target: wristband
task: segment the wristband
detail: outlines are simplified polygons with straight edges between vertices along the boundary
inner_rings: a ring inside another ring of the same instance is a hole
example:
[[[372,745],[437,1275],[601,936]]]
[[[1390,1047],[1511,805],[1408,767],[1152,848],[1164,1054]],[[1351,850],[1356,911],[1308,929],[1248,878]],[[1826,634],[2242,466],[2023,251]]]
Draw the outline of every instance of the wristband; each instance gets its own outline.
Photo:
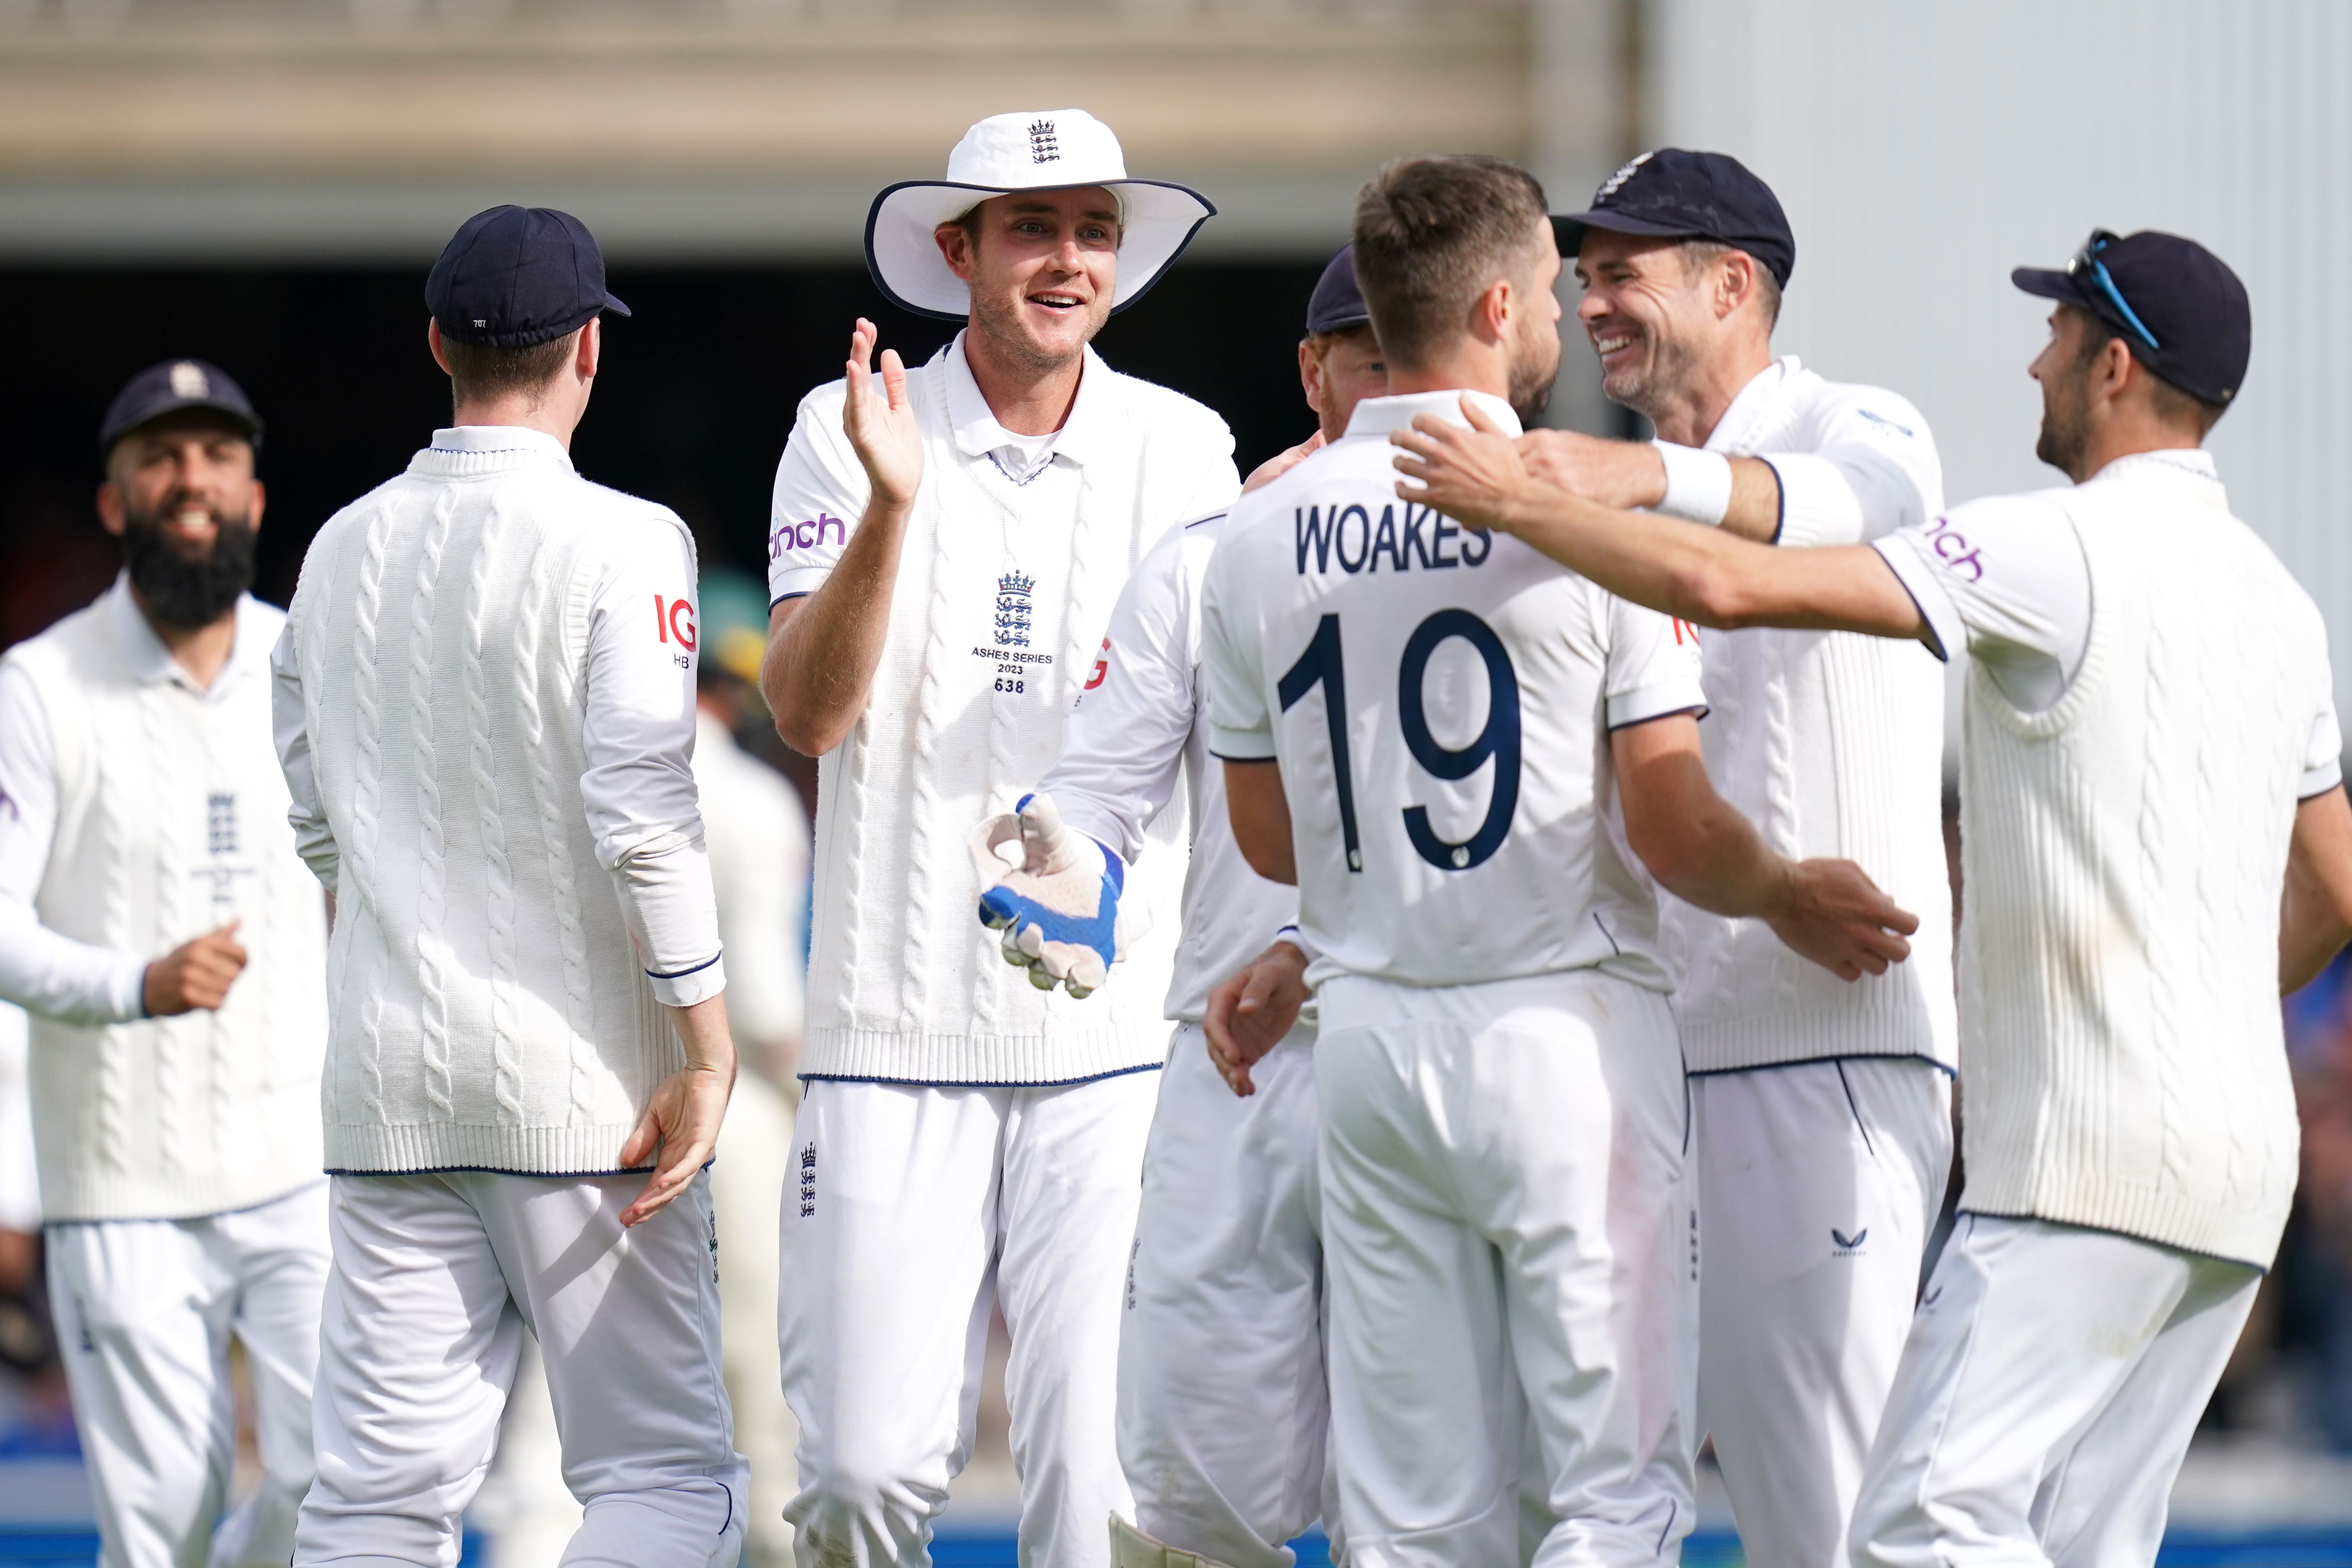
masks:
[[[1727,515],[1732,494],[1732,474],[1729,460],[1720,454],[1656,440],[1652,444],[1663,461],[1665,474],[1665,495],[1654,510],[1702,524],[1719,525]]]

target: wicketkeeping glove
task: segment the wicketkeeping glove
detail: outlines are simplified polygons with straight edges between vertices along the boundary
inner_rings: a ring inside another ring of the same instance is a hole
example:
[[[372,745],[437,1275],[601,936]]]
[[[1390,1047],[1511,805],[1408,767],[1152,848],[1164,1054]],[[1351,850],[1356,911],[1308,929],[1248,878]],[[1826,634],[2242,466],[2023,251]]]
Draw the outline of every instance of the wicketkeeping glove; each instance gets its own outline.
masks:
[[[1020,800],[1015,814],[995,817],[976,829],[970,844],[983,885],[978,914],[982,925],[1002,933],[1002,950],[1007,962],[1027,968],[1032,983],[1042,990],[1062,985],[1073,998],[1085,998],[1106,983],[1110,966],[1124,955],[1120,904],[1127,867],[1121,858],[1102,843],[1063,824],[1049,797],[1033,794]],[[1008,857],[999,850],[1018,841],[1019,863],[1007,872]]]

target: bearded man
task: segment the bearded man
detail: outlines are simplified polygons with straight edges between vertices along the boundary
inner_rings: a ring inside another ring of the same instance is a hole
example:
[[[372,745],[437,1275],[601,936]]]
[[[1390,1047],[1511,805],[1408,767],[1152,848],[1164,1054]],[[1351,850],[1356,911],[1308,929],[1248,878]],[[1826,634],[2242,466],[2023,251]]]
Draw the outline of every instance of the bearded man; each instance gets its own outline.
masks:
[[[325,905],[296,852],[272,733],[269,657],[286,617],[247,594],[265,492],[254,471],[262,424],[237,384],[208,363],[181,359],[144,370],[115,399],[101,430],[100,523],[121,542],[125,569],[101,598],[0,657],[0,996],[32,1013],[31,1091],[51,1299],[109,1568],[284,1563],[291,1555],[296,1511],[313,1475],[310,1413],[328,1247],[318,1100],[324,1031]],[[257,1398],[262,1483],[222,1520],[235,1456],[228,1343],[242,1342]]]

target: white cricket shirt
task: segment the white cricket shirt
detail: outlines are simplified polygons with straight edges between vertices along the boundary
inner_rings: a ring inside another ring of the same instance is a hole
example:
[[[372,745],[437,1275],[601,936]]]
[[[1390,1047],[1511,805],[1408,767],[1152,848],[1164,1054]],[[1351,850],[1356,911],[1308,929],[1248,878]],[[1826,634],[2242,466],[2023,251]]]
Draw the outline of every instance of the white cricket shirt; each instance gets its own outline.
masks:
[[[1939,659],[1962,651],[1982,666],[2012,706],[2027,714],[2045,712],[2058,702],[2080,669],[2092,632],[2094,604],[2091,573],[2073,517],[2051,494],[2019,494],[1969,502],[1926,525],[1906,528],[1874,543],[1927,622]],[[2306,800],[2340,783],[2342,741],[2331,688],[2313,719],[2298,796]],[[2093,479],[2174,474],[2220,486],[2218,467],[2201,448],[2149,452],[2117,460]]]
[[[1226,812],[1222,766],[1207,754],[1207,695],[1201,673],[1201,589],[1230,514],[1218,513],[1170,531],[1139,564],[1112,612],[1110,626],[1066,727],[1061,757],[1038,789],[1052,796],[1066,823],[1108,844],[1131,862],[1148,851],[1147,831],[1174,800],[1181,778],[1190,800],[1193,835],[1183,894],[1181,932],[1165,1010],[1171,1020],[1202,1022],[1210,991],[1261,953],[1297,915],[1297,890],[1259,877],[1241,855]]]
[[[1592,967],[1663,992],[1673,980],[1659,944],[1655,884],[1624,844],[1607,732],[1674,713],[1704,711],[1697,644],[1686,626],[1614,597],[1516,540],[1465,529],[1431,508],[1398,498],[1391,434],[1423,413],[1458,420],[1465,394],[1515,434],[1519,424],[1506,403],[1486,394],[1444,392],[1371,399],[1358,405],[1345,436],[1235,504],[1204,586],[1203,640],[1214,753],[1228,759],[1278,760],[1290,811],[1299,878],[1300,925],[1315,956],[1310,979],[1350,973],[1420,986],[1459,986]]]
[[[1173,970],[1189,822],[1172,809],[1151,821],[1124,897],[1150,924],[1101,991],[1082,1000],[1034,988],[976,917],[981,882],[967,846],[971,830],[1034,788],[1060,754],[1069,708],[1091,670],[1121,588],[1150,548],[1181,521],[1220,509],[1238,489],[1230,433],[1213,412],[1177,393],[1116,371],[1088,350],[1070,413],[1052,438],[1012,438],[990,413],[964,360],[961,336],[907,375],[925,463],[889,601],[889,629],[864,711],[844,742],[820,759],[804,1077],[949,1084],[1064,1083],[1160,1065],[1167,1045],[1161,1009]],[[842,425],[846,388],[836,380],[806,395],[777,473],[770,551],[771,601],[815,591],[830,575],[871,494]]]
[[[1962,925],[1965,1211],[2093,1227],[2263,1268],[2273,1256],[2296,1184],[2298,1128],[2277,992],[2280,897],[2299,800],[2335,787],[2340,765],[2325,626],[2315,605],[2252,530],[2230,513],[2223,486],[2201,454],[2161,451],[2118,459],[2079,486],[1962,507],[1942,523],[1877,543],[1946,651],[1968,650],[1960,801],[1968,917]]]

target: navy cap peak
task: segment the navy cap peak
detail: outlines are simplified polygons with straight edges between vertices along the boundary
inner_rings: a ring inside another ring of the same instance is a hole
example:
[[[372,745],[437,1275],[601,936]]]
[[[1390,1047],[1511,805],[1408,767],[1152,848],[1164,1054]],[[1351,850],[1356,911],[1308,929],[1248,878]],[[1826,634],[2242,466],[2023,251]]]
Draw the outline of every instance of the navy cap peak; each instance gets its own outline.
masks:
[[[111,402],[102,422],[100,441],[101,451],[109,451],[119,439],[143,425],[166,415],[188,410],[200,410],[220,414],[258,448],[264,424],[241,387],[220,368],[200,359],[182,358],[153,364],[131,378]]]
[[[1352,244],[1344,246],[1328,260],[1309,298],[1305,329],[1309,338],[1369,325],[1370,319],[1356,282],[1352,264]]]
[[[1703,239],[1748,253],[1785,288],[1793,269],[1794,236],[1778,198],[1764,182],[1729,154],[1667,147],[1643,152],[1619,169],[1598,188],[1587,211],[1553,218],[1561,253],[1574,256],[1590,229],[1664,238]]]
[[[2225,406],[2234,401],[2251,357],[2251,306],[2243,283],[2221,258],[2194,240],[2154,230],[2121,236],[2098,228],[2064,269],[2015,268],[2011,282],[2023,292],[2084,308],[2104,321],[2156,377],[2205,402]]]
[[[576,217],[558,210],[508,204],[480,212],[461,225],[435,263],[426,283],[427,307],[445,338],[489,347],[524,348],[571,334],[604,310],[627,317],[629,308],[605,290],[605,265],[593,236]]]

